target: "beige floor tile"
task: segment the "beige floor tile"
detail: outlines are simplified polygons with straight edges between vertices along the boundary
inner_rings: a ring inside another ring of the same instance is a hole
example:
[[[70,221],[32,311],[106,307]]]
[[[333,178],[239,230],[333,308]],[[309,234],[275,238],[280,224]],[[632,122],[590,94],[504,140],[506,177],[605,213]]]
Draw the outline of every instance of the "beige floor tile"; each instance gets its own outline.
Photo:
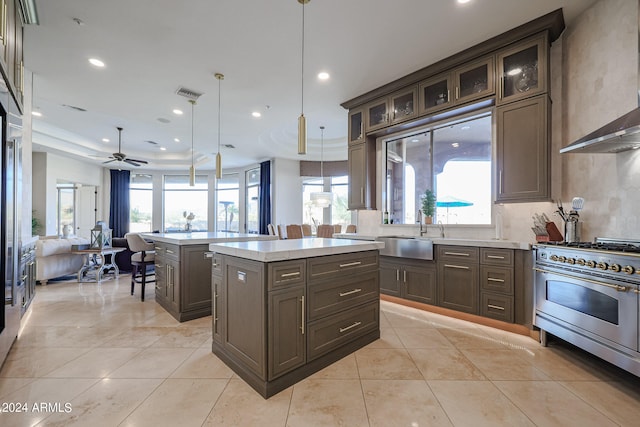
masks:
[[[174,328],[151,345],[152,348],[196,348],[201,346],[212,335],[211,328],[179,327]]]
[[[493,383],[539,427],[551,426],[568,427],[572,426],[581,427],[603,427],[617,425],[586,403],[581,399],[554,381],[497,381]]]
[[[164,336],[171,333],[171,329],[164,327],[125,327],[115,336],[111,339],[103,343],[103,346],[108,347],[125,347],[132,348],[134,347],[141,348],[150,346]]]
[[[2,402],[10,402],[15,403],[19,402],[25,406],[26,412],[0,413],[0,423],[3,427],[35,425],[52,414],[53,411],[64,410],[68,409],[65,405],[70,404],[74,398],[89,388],[99,380],[94,379],[38,379],[2,398]],[[44,408],[41,404],[47,405]]]
[[[366,348],[404,348],[404,346],[397,335],[394,329],[390,327],[384,328],[380,327],[380,338],[377,340],[367,345]]]
[[[216,356],[212,352],[210,348],[198,348],[169,376],[172,378],[193,378],[228,379],[232,377],[233,371]]]
[[[292,393],[292,388],[287,389],[266,400],[243,381],[239,379],[231,379],[202,426],[248,427],[285,426]]]
[[[96,348],[87,352],[70,362],[46,375],[46,377],[59,378],[93,378],[97,379],[106,377],[112,372],[127,362],[142,351],[137,348]]]
[[[449,418],[455,426],[493,427],[500,426],[536,426],[533,422],[489,381],[427,381],[430,387]]]
[[[463,349],[459,350],[490,380],[550,380],[550,378],[531,364],[515,355],[512,350],[506,349]]]
[[[166,378],[174,372],[194,351],[194,349],[170,348],[147,348],[109,375],[109,378]]]
[[[406,349],[435,348],[454,348],[453,344],[443,335],[439,329],[429,328],[403,328],[397,327],[395,331]]]
[[[130,415],[119,426],[125,427],[154,426],[177,426],[184,427],[191,426],[198,427],[202,425],[227,384],[229,379],[167,379]],[[176,411],[176,406],[181,411]]]
[[[355,353],[359,374],[361,379],[423,379],[421,374],[416,365],[405,349],[376,349],[364,348]]]
[[[12,393],[27,385],[35,380],[34,378],[0,378],[0,399],[1,399],[8,394]],[[0,400],[1,402],[6,400]]]
[[[370,426],[379,426],[383,427],[398,426],[451,426],[451,423],[429,387],[424,380],[362,380],[362,385]]]
[[[387,328],[391,327],[391,325],[387,319],[385,313],[381,309],[379,318],[380,322],[380,327],[383,328]]]
[[[0,377],[42,377],[59,368],[90,350],[89,348],[54,348],[52,347],[45,350],[35,350],[31,348],[24,348],[12,349],[9,353],[0,372]]]
[[[637,376],[626,382],[577,381],[568,381],[559,383],[590,405],[613,421],[623,426],[637,426],[640,422],[640,380]]]
[[[392,327],[415,328],[424,328],[433,327],[431,321],[426,318],[423,313],[402,310],[404,311],[385,311],[386,318]]]
[[[486,378],[476,366],[458,350],[454,348],[441,348],[437,349],[408,349],[409,353],[422,375],[426,380],[485,380]]]
[[[210,331],[212,327],[212,317],[210,316],[200,318],[180,323],[177,328],[208,328]]]
[[[369,426],[365,404],[360,382],[356,380],[345,380],[319,379],[305,381],[294,385],[289,412],[286,425],[291,427],[334,426],[348,426],[352,427]]]
[[[449,328],[445,329],[441,329],[440,333],[446,337],[454,346],[460,349],[463,348],[473,348],[480,349],[484,348],[493,349],[501,349],[508,348],[499,340],[491,337],[478,328],[464,328],[456,329]]]
[[[358,368],[354,354],[350,354],[308,377],[308,379],[359,379]]]
[[[162,383],[163,379],[103,379],[71,401],[71,412],[64,414],[53,414],[44,421],[45,426],[58,427],[78,426],[107,427],[117,426],[129,415]]]

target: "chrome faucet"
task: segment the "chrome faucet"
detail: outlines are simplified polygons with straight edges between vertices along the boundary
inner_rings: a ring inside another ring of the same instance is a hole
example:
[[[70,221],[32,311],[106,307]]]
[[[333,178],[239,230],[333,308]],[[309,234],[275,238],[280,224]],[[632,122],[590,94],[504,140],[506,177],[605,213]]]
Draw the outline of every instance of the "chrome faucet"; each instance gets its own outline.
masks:
[[[444,225],[443,225],[442,221],[438,221],[437,223],[440,230],[440,237],[443,238],[445,237]]]
[[[426,234],[428,230],[423,228],[422,212],[423,211],[419,210],[417,212],[417,221],[419,225],[419,234],[421,237],[425,234]]]

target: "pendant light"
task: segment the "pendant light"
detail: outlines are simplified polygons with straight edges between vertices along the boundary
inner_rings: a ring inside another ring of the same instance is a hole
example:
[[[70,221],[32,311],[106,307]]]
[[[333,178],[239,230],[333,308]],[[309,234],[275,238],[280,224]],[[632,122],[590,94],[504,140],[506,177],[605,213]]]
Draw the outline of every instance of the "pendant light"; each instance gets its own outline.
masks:
[[[216,179],[221,179],[222,174],[221,171],[222,170],[221,163],[221,140],[220,136],[221,132],[220,128],[221,124],[221,82],[224,78],[224,75],[220,73],[216,73],[214,76],[218,81],[219,85],[218,98],[218,150],[216,156]]]
[[[298,119],[298,154],[305,155],[307,150],[306,121],[304,114],[304,6],[311,0],[297,0],[302,6],[302,35],[301,42],[302,40],[301,59],[301,114]]]
[[[331,205],[333,200],[333,194],[330,192],[321,191],[323,192],[314,192],[310,194],[310,198],[313,205],[319,207],[325,208]],[[321,135],[321,180],[324,189],[323,159],[323,153],[324,131],[325,127],[320,125]]]
[[[189,186],[195,186],[195,177],[194,154],[194,107],[197,101],[193,100],[188,100],[191,104],[191,165],[189,171]]]

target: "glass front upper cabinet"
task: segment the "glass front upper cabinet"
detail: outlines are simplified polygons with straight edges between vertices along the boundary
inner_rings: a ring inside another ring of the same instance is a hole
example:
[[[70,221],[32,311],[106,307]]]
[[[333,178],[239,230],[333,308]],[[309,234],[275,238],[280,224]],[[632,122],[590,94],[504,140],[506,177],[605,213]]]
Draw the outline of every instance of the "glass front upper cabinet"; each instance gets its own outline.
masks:
[[[417,96],[417,88],[413,86],[408,88],[398,91],[386,97],[374,101],[367,106],[366,111],[366,127],[367,131],[373,131],[394,124],[409,120],[417,116],[416,106]]]
[[[497,103],[503,103],[525,98],[547,91],[546,66],[546,36],[532,39],[514,46],[502,52],[498,57],[498,68],[500,87]]]
[[[483,60],[455,70],[454,82],[456,87],[455,94],[455,104],[467,102],[494,94],[494,56]]]
[[[448,107],[452,104],[451,99],[451,73],[447,73],[426,80],[419,85],[419,111],[421,115]]]
[[[349,111],[349,117],[348,128],[349,136],[348,143],[350,144],[363,142],[365,138],[364,137],[364,128],[363,109],[359,108],[357,109]]]

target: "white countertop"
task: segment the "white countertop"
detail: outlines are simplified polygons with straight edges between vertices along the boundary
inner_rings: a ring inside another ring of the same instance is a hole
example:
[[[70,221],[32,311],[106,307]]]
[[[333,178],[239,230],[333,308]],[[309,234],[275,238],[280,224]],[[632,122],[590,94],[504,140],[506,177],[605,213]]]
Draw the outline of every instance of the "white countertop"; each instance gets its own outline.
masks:
[[[481,239],[453,238],[438,238],[426,237],[431,240],[432,240],[434,244],[443,245],[486,247],[510,249],[531,250],[531,244],[527,242],[523,242],[504,240],[489,239],[485,240]],[[401,236],[397,234],[387,236],[383,235],[378,236],[368,235],[363,235],[355,233],[340,233],[333,236],[336,238],[343,239],[374,240],[380,237],[400,237],[417,238],[418,236],[413,235]]]
[[[210,251],[214,252],[262,262],[268,262],[321,256],[374,250],[378,250],[384,247],[384,243],[380,242],[345,239],[315,238],[304,238],[302,239],[274,240],[270,241],[253,241],[222,243],[211,243],[209,247]]]
[[[277,236],[253,234],[222,232],[195,232],[185,233],[141,233],[144,237],[154,241],[180,245],[185,245],[206,244],[216,242],[230,242],[239,241],[262,240],[276,240]]]

